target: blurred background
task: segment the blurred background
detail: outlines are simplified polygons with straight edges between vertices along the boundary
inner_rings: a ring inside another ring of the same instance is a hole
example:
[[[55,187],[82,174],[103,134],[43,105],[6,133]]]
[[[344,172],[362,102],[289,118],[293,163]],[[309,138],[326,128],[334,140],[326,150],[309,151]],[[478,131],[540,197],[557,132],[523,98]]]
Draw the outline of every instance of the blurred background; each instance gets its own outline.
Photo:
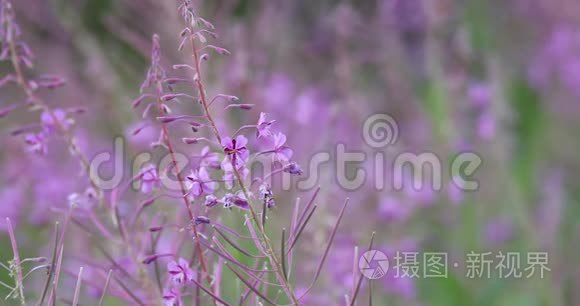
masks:
[[[254,123],[260,111],[266,112],[286,134],[296,160],[307,173],[310,158],[321,151],[335,156],[337,144],[344,144],[348,151],[384,154],[390,162],[401,152],[434,152],[442,162],[445,181],[440,191],[431,188],[395,190],[390,179],[392,168],[385,165],[387,188],[376,190],[372,158],[358,166],[369,170],[365,185],[348,191],[338,185],[332,162],[318,168],[319,212],[300,246],[298,278],[306,287],[343,199],[348,196],[352,202],[332,249],[321,283],[308,305],[339,305],[352,286],[353,247],[366,248],[372,232],[376,231],[375,248],[393,258],[397,252],[439,252],[447,252],[450,264],[447,278],[395,277],[391,269],[383,279],[372,281],[376,305],[580,305],[579,202],[580,139],[576,133],[580,125],[580,3],[575,0],[378,0],[346,1],[219,0],[199,1],[199,13],[214,24],[219,37],[217,44],[233,52],[231,56],[212,59],[204,68],[208,92],[237,95],[243,103],[257,104],[253,110],[219,115],[218,124],[225,127]],[[87,0],[61,1],[18,0],[13,3],[24,37],[36,55],[35,71],[59,74],[69,81],[65,88],[44,94],[53,107],[86,107],[89,111],[77,119],[74,131],[82,150],[90,156],[111,149],[116,135],[128,138],[127,158],[147,150],[158,135],[154,130],[129,138],[140,118],[130,107],[148,67],[152,34],[160,34],[163,65],[185,62],[189,57],[177,51],[182,23],[174,1]],[[67,195],[87,187],[78,177],[79,164],[62,149],[52,148],[46,158],[24,154],[22,138],[7,136],[15,124],[38,119],[36,113],[20,112],[0,121],[0,217],[11,217],[17,229],[21,252],[28,256],[49,255],[55,207],[66,207]],[[523,270],[528,252],[548,252],[550,270],[543,277],[501,278],[495,268],[499,252],[521,252]],[[399,131],[397,142],[385,148],[368,147],[362,136],[363,123],[371,114],[386,113],[396,120]],[[479,190],[466,192],[449,183],[449,163],[459,152],[475,152],[483,162],[473,177],[479,181]],[[467,256],[471,252],[492,252],[491,277],[467,277]],[[289,220],[295,197],[307,201],[315,190],[279,191],[275,218]],[[0,223],[0,259],[4,262],[12,258],[6,227]],[[2,89],[0,107],[16,101],[19,92],[7,87]],[[82,243],[69,243],[67,253],[74,255],[84,247]],[[0,280],[9,283],[8,275],[0,274]],[[74,240],[76,229],[66,233]],[[3,62],[2,75],[10,68]],[[43,278],[29,286],[41,286]],[[235,221],[232,213],[224,218]],[[8,293],[0,287],[2,298]]]

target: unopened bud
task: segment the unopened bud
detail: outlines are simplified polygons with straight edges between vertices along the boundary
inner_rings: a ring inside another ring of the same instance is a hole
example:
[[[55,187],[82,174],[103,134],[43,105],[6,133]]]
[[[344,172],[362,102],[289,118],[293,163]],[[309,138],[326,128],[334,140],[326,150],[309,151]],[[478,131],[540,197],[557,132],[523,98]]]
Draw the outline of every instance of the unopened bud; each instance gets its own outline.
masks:
[[[208,217],[202,216],[198,216],[194,219],[194,223],[195,225],[204,224],[208,224],[210,223],[210,219]]]
[[[198,139],[196,138],[182,138],[182,142],[185,144],[194,144],[198,143]]]

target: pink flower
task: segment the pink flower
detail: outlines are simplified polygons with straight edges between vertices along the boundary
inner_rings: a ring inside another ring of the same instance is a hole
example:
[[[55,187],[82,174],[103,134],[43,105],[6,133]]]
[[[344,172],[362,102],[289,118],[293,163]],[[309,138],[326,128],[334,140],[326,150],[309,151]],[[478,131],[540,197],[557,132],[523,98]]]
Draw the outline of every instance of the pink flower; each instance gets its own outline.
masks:
[[[96,191],[92,188],[88,188],[83,194],[75,193],[70,194],[67,198],[68,202],[71,207],[76,207],[82,210],[89,210],[96,204],[97,200]]]
[[[178,262],[174,261],[169,262],[167,266],[168,271],[174,283],[178,284],[182,284],[185,282],[189,282],[193,279],[194,275],[194,271],[190,268],[188,263],[184,258],[179,258]]]
[[[217,154],[209,150],[211,149],[207,146],[205,146],[202,150],[200,154],[200,166],[203,167],[219,168],[220,163],[219,162]]]
[[[231,193],[226,194],[223,198],[222,201],[224,204],[224,208],[230,208],[233,206],[235,206],[241,209],[245,210],[249,208],[249,203],[241,191],[235,195]]]
[[[257,126],[256,125],[257,130],[256,134],[257,138],[259,138],[263,136],[267,137],[272,135],[270,128],[272,124],[276,120],[267,121],[266,118],[266,113],[262,112],[261,111],[260,115]]]
[[[30,134],[25,135],[24,140],[27,146],[27,150],[41,155],[46,155],[47,153],[47,148],[46,139],[44,135],[45,134],[40,133],[36,134],[37,133],[30,133]]]
[[[151,164],[148,164],[143,167],[140,175],[141,185],[141,192],[144,193],[150,193],[155,187],[159,186],[160,183],[160,179],[158,175],[157,170],[155,166]]]
[[[496,124],[495,119],[492,114],[488,111],[484,111],[484,112],[480,114],[478,118],[477,127],[478,135],[484,140],[489,140],[493,139],[496,133]]]
[[[273,197],[273,193],[269,184],[268,183],[264,183],[260,185],[259,190],[260,199],[265,202],[267,207],[271,208],[275,206],[275,201]]]
[[[246,137],[242,135],[238,135],[235,139],[231,139],[230,137],[226,137],[222,139],[222,145],[224,149],[225,154],[227,155],[226,158],[230,158],[233,165],[238,169],[243,166],[249,157],[249,152],[246,146],[248,141]]]
[[[3,203],[0,207],[0,216],[4,217],[10,217],[14,223],[17,221],[23,207],[24,202],[23,202],[25,193],[23,191],[21,187],[14,185],[7,185],[0,189],[0,203]],[[0,232],[7,231],[7,226],[5,222],[0,222]]]
[[[389,221],[401,221],[406,219],[412,214],[412,209],[409,205],[402,202],[394,198],[390,197],[385,197],[379,204],[378,208],[378,212],[379,216]]]
[[[291,162],[284,166],[283,171],[290,174],[295,175],[302,175],[303,173],[303,172],[300,166],[295,162]]]
[[[213,195],[209,194],[211,195],[206,195],[205,201],[204,205],[207,207],[212,207],[218,204],[219,202],[217,198]]]
[[[233,186],[234,182],[236,179],[234,169],[231,163],[226,159],[225,158],[222,164],[222,168],[224,172],[223,179],[225,183],[227,189],[231,189]],[[249,174],[249,170],[245,167],[241,167],[237,169],[239,174],[242,178],[246,178]]]
[[[193,170],[189,176],[186,178],[191,181],[191,185],[190,189],[192,194],[196,197],[200,196],[205,193],[206,194],[212,194],[216,187],[216,183],[212,181],[206,169],[202,167],[197,170]]]
[[[182,304],[180,293],[178,292],[173,288],[169,289],[164,289],[163,295],[162,297],[164,306],[181,306]]]
[[[455,179],[454,179],[449,182],[449,185],[447,189],[447,194],[449,199],[451,203],[456,205],[460,204],[463,200],[464,195],[463,190],[463,186],[462,181],[458,181],[460,182],[458,184]]]
[[[273,156],[273,160],[276,161],[285,161],[285,162],[289,161],[293,154],[293,150],[286,146],[285,147],[286,139],[286,135],[280,132],[276,133],[278,134],[273,135],[274,145],[274,149],[272,150]]]
[[[65,110],[59,109],[53,109],[52,114],[46,111],[42,113],[41,118],[41,122],[44,129],[47,133],[51,133],[57,128],[57,124],[54,119],[56,119],[65,130],[69,128],[72,124],[72,120],[67,118]]]

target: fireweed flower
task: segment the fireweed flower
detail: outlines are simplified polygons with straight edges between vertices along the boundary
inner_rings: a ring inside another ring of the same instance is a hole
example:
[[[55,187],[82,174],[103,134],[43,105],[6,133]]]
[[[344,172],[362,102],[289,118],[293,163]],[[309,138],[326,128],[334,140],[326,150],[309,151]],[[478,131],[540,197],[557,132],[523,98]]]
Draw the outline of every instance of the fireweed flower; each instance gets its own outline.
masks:
[[[77,207],[83,210],[87,210],[91,209],[96,202],[97,198],[95,190],[91,188],[88,188],[83,194],[75,193],[70,194],[67,199],[68,199],[68,202],[71,207]]]
[[[218,204],[219,202],[218,198],[215,196],[211,194],[206,196],[204,204],[207,207],[212,207]]]
[[[216,187],[217,183],[213,182],[210,177],[206,169],[203,167],[197,170],[193,170],[187,178],[190,182],[190,188],[192,196],[198,197],[205,193],[206,194],[212,194]]]
[[[378,206],[378,216],[385,220],[390,222],[397,221],[403,221],[407,219],[412,213],[412,207],[408,204],[389,196],[385,196],[380,202]]]
[[[224,172],[223,179],[224,182],[227,189],[229,189],[233,188],[234,183],[236,179],[236,175],[235,174],[234,169],[230,161],[226,159],[223,160],[221,167]],[[246,178],[250,171],[245,167],[243,166],[237,169],[238,172],[242,178]]]
[[[156,187],[160,186],[160,179],[158,174],[157,169],[154,165],[148,164],[143,167],[140,174],[141,189],[139,190],[143,193],[149,193]]]
[[[272,197],[273,195],[270,185],[268,183],[264,183],[260,185],[259,190],[260,199],[265,199],[269,197]]]
[[[261,111],[258,122],[256,129],[257,127],[256,136],[258,138],[270,136],[273,134],[270,130],[271,125],[276,121],[274,120],[266,120],[266,113],[262,112]]]
[[[172,261],[167,264],[167,270],[171,277],[172,281],[176,284],[182,284],[186,282],[191,282],[194,276],[194,272],[189,266],[188,262],[184,258],[179,258],[178,261]]]
[[[267,208],[271,208],[275,206],[275,202],[273,197],[273,193],[269,184],[268,183],[264,183],[260,185],[259,190],[259,198],[266,203]]]
[[[295,162],[291,162],[284,166],[283,171],[290,174],[295,175],[302,175],[303,173],[303,172],[300,166]]]
[[[273,153],[272,157],[273,161],[288,162],[291,158],[293,154],[293,150],[286,146],[285,147],[286,139],[286,135],[280,132],[276,133],[278,134],[273,135],[274,148],[272,149],[271,153]]]
[[[217,153],[211,151],[209,147],[205,146],[201,151],[200,156],[200,160],[199,162],[201,167],[208,167],[218,169],[220,168],[220,164],[219,159]]]
[[[29,152],[33,152],[42,155],[46,155],[47,153],[47,141],[46,136],[42,133],[30,133],[26,135],[25,135],[24,139],[26,146],[27,144],[27,149]]]
[[[23,206],[24,200],[24,195],[23,188],[17,185],[13,184],[11,185],[5,185],[4,188],[0,188],[0,203],[3,203],[0,207],[0,215],[16,220],[20,214]],[[7,231],[6,225],[3,221],[0,225],[0,232]]]
[[[225,162],[227,158],[230,158],[233,165],[238,169],[243,167],[249,156],[249,152],[246,146],[248,141],[246,137],[242,135],[238,135],[235,139],[228,137],[223,138],[221,144],[223,147],[226,157]]]
[[[164,289],[163,295],[162,297],[164,306],[180,306],[182,305],[181,296],[179,292],[174,288],[169,288],[171,289]]]
[[[236,194],[228,193],[223,197],[221,201],[224,203],[224,208],[231,208],[234,206],[245,210],[249,208],[249,204],[243,193],[241,191]]]
[[[211,222],[211,221],[208,217],[204,216],[199,216],[195,218],[193,222],[194,225],[205,224],[210,224]]]
[[[65,130],[70,128],[73,123],[72,118],[67,118],[67,114],[64,110],[60,109],[54,109],[52,113],[53,113],[54,117],[49,113],[45,111],[41,115],[41,123],[45,131],[50,134],[58,128],[56,124],[60,124]],[[58,123],[54,121],[57,119]]]

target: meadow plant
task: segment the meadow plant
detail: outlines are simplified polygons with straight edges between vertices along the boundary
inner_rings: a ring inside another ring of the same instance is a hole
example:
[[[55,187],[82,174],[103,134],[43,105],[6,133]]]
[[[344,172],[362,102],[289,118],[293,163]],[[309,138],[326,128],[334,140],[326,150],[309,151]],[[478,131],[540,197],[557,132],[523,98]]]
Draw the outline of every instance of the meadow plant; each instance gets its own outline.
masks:
[[[147,127],[157,129],[160,136],[150,144],[153,150],[164,151],[171,161],[163,167],[150,163],[143,165],[136,175],[112,190],[102,190],[97,177],[89,174],[90,160],[78,149],[73,131],[77,116],[84,113],[83,107],[61,108],[41,98],[41,90],[52,90],[66,85],[64,79],[54,75],[33,76],[34,55],[22,38],[10,1],[2,0],[1,23],[1,59],[11,64],[13,72],[2,78],[2,87],[14,85],[23,91],[22,101],[1,109],[2,117],[11,116],[13,112],[24,110],[39,112],[40,122],[16,127],[10,134],[22,138],[29,151],[45,156],[54,144],[48,142],[54,137],[68,147],[71,157],[79,160],[83,169],[81,179],[87,183],[83,192],[70,191],[68,208],[55,210],[63,215],[63,222],[55,224],[53,252],[50,258],[21,258],[12,223],[7,219],[14,257],[5,267],[9,272],[15,284],[1,284],[11,289],[9,296],[26,305],[25,285],[29,274],[43,268],[48,271],[42,291],[30,296],[37,299],[37,305],[55,305],[59,300],[77,305],[81,297],[80,288],[87,285],[100,305],[110,296],[138,305],[183,305],[188,298],[194,305],[214,304],[219,305],[243,304],[252,299],[254,304],[301,305],[320,275],[349,201],[345,199],[308,288],[297,291],[293,283],[293,257],[302,234],[316,210],[317,190],[303,209],[297,201],[288,229],[268,221],[276,206],[275,193],[268,182],[277,174],[302,175],[301,167],[292,159],[293,151],[286,143],[286,135],[277,129],[276,121],[262,111],[254,124],[242,125],[230,132],[218,127],[214,115],[248,110],[257,106],[240,102],[240,98],[225,93],[212,94],[206,88],[204,81],[204,63],[231,54],[229,50],[208,42],[217,38],[216,28],[210,22],[198,15],[191,1],[187,0],[180,4],[178,9],[185,26],[179,35],[182,40],[178,48],[191,61],[172,65],[172,69],[166,69],[162,62],[160,36],[154,35],[152,40],[151,62],[140,88],[140,96],[131,103],[132,108],[140,111],[141,122],[131,135],[136,137]],[[237,302],[222,296],[226,270],[247,288]],[[64,252],[67,234],[72,231],[84,231],[85,244],[95,249],[69,254]],[[72,298],[58,291],[59,277],[63,272],[77,279]],[[192,168],[181,167],[177,155],[184,145],[188,152],[200,151],[199,157]],[[271,161],[269,172],[259,176],[250,175],[250,163],[257,158]],[[229,211],[244,224],[245,231],[236,230],[225,224],[223,216]],[[161,197],[169,198],[179,206],[172,217],[167,214],[159,201]],[[178,184],[178,190],[165,189],[164,179],[171,179]],[[80,264],[80,270],[72,271],[65,263],[70,258]],[[354,304],[362,280],[361,276],[350,300]],[[129,192],[133,183],[140,185],[137,196]],[[25,263],[37,264],[24,275]],[[189,127],[186,133],[175,128],[181,124]]]
[[[68,1],[0,0],[0,271],[0,305],[433,305],[579,305],[576,241],[580,241],[574,179],[579,165],[577,153],[579,61],[578,1],[392,0],[359,1],[311,0],[224,0],[220,1],[96,0]],[[429,254],[445,254],[445,277],[426,275]],[[474,173],[454,173],[458,156],[476,157],[481,162]],[[527,277],[526,265],[540,258],[526,255],[543,253],[547,269],[543,276]],[[387,269],[368,258],[381,253],[389,259]],[[511,263],[498,260],[500,255],[521,256]],[[481,266],[470,260],[480,252]]]

